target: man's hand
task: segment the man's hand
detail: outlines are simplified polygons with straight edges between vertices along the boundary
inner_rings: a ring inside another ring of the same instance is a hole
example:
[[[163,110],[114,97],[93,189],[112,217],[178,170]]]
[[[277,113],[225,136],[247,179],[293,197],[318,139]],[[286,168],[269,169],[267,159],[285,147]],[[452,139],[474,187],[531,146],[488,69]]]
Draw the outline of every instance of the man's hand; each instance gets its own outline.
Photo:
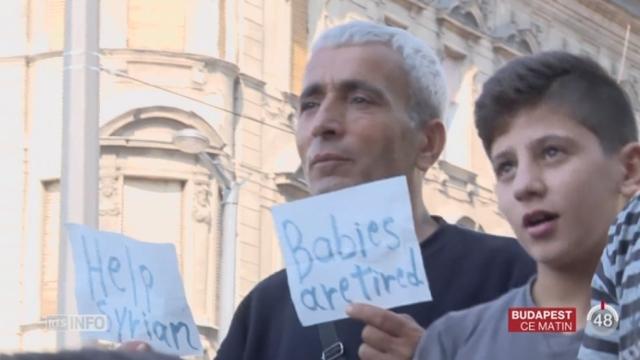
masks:
[[[359,357],[364,360],[400,360],[411,359],[415,351],[424,330],[411,316],[404,314],[397,314],[389,310],[382,309],[371,305],[361,304],[352,304],[347,309],[347,313],[352,319],[363,321],[366,325],[362,332],[363,343],[358,350]]]

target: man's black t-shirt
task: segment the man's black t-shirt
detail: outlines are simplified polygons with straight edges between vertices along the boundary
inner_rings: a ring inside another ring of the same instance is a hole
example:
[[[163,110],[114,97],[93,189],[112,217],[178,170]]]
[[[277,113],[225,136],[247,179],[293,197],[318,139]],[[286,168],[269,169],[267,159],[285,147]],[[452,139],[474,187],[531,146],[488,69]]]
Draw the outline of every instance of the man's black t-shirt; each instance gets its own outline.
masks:
[[[514,239],[483,234],[441,222],[441,226],[420,246],[433,301],[420,303],[394,308],[395,312],[408,314],[425,328],[447,312],[466,308],[495,299],[510,289],[525,284],[535,271],[535,264]],[[217,360],[279,360],[320,359],[322,350],[317,326],[303,327],[298,319],[291,299],[285,271],[281,270],[260,282],[240,304],[234,316],[228,335],[221,345],[217,356]],[[338,338],[344,343],[346,359],[358,359],[357,352],[361,342],[361,334],[364,324],[350,319],[335,321]]]

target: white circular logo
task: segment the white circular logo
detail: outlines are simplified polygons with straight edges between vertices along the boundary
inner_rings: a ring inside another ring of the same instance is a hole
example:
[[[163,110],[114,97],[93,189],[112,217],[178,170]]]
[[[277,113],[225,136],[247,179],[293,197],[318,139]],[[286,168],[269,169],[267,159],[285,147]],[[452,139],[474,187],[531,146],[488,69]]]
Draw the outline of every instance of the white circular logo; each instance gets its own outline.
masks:
[[[590,310],[587,316],[587,322],[589,327],[596,333],[604,335],[612,333],[617,329],[619,321],[619,316],[616,310],[611,306],[603,303],[600,305],[593,306]]]

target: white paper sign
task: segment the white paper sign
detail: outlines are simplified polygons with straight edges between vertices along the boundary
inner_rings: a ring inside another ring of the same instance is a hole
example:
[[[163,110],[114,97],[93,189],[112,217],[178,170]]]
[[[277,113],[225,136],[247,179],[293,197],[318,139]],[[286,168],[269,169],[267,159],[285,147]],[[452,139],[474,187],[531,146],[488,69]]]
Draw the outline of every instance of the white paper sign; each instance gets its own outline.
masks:
[[[277,231],[286,264],[287,277],[293,303],[301,323],[306,326],[347,317],[344,310],[348,304],[354,302],[368,303],[387,308],[432,300],[414,227],[409,195],[405,177],[396,177],[276,206],[272,210]]]
[[[199,355],[203,353],[198,331],[186,300],[182,280],[179,273],[175,247],[171,244],[157,244],[138,241],[116,233],[96,231],[82,225],[68,224],[67,228],[74,258],[77,308],[80,314],[101,314],[106,316],[108,320],[107,330],[99,332],[82,332],[83,339],[98,339],[119,342],[134,340],[139,340],[149,343],[156,351],[177,355]]]

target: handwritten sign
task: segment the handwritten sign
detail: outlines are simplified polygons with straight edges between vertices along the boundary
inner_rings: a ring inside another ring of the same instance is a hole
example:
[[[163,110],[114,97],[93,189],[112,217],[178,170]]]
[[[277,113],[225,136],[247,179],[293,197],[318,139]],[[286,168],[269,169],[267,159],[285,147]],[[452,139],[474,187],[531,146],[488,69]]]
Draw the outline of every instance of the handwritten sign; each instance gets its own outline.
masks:
[[[120,342],[132,340],[141,340],[147,342],[157,351],[177,355],[202,355],[202,349],[197,328],[186,300],[182,283],[178,269],[175,247],[171,244],[154,244],[137,241],[120,234],[96,231],[82,225],[68,224],[67,228],[74,258],[77,306],[80,314],[101,314],[106,316],[108,320],[107,330],[102,332],[82,332],[84,339],[97,339]]]
[[[305,326],[345,318],[345,307],[352,302],[368,303],[387,308],[432,300],[415,231],[406,179],[402,176],[358,186],[277,206],[272,211],[280,243],[285,258],[288,282],[293,303],[301,323]]]

